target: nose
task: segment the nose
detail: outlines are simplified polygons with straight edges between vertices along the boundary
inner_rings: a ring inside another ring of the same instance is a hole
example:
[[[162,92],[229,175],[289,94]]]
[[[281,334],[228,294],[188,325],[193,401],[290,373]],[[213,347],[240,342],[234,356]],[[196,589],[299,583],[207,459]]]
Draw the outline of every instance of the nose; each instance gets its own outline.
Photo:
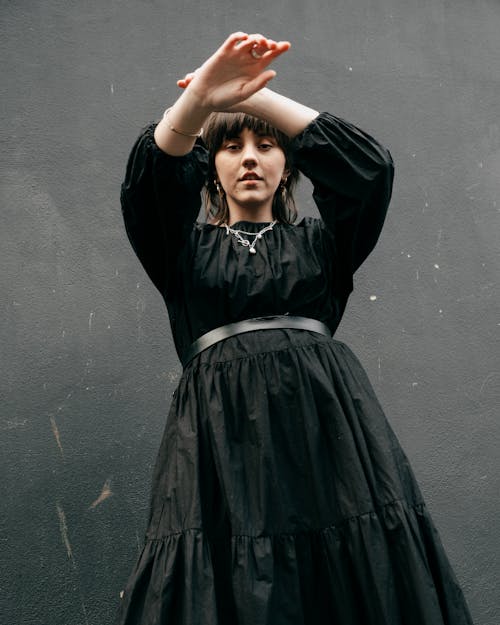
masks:
[[[242,159],[243,166],[250,168],[254,167],[258,161],[258,152],[255,145],[251,142],[246,142],[243,146],[241,157]]]

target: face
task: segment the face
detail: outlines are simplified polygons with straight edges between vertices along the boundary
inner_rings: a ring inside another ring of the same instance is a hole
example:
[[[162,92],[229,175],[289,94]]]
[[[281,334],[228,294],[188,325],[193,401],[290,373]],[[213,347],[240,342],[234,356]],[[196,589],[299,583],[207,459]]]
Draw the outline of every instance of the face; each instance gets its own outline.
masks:
[[[224,141],[215,156],[215,165],[219,182],[225,192],[228,205],[230,210],[241,209],[263,212],[268,211],[271,215],[273,198],[285,174],[285,154],[274,138],[266,135],[259,135],[248,129],[244,128],[239,136]]]

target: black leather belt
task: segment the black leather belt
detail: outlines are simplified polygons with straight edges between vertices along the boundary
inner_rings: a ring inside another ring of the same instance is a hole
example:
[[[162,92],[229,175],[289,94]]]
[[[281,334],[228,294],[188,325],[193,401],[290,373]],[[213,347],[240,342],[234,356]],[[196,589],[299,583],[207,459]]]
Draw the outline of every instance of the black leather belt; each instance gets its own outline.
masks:
[[[331,332],[327,325],[320,321],[315,319],[297,316],[283,315],[269,316],[248,319],[218,327],[204,334],[194,341],[185,351],[181,359],[183,367],[186,367],[189,362],[198,354],[218,342],[235,335],[256,330],[279,329],[301,329],[322,334],[331,337]]]

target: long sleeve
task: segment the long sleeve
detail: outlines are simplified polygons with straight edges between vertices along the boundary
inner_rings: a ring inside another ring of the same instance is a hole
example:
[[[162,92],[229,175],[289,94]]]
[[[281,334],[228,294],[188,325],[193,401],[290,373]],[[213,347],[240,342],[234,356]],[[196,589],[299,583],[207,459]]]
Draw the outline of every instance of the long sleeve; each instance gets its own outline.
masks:
[[[321,113],[304,131],[293,140],[292,146],[294,162],[301,172],[309,178],[314,186],[313,196],[328,233],[332,236],[345,289],[352,289],[352,276],[375,246],[381,231],[391,196],[394,168],[390,152],[368,134],[351,124],[328,113]]]
[[[176,263],[181,249],[190,232],[199,212],[201,204],[200,192],[205,181],[207,160],[206,150],[201,143],[197,143],[189,154],[181,157],[174,157],[166,154],[158,148],[154,140],[154,123],[145,128],[133,146],[127,165],[125,179],[121,187],[121,205],[127,233],[133,248],[150,278],[163,295],[173,288],[176,272]]]

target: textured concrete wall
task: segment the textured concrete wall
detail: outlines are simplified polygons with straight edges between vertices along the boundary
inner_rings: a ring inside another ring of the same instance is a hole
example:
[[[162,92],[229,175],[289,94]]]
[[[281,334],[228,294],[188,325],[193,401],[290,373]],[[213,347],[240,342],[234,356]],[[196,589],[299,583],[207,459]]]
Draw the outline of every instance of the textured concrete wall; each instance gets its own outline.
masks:
[[[398,172],[392,206],[379,246],[357,275],[356,288],[339,333],[364,362],[388,415],[411,460],[478,625],[499,625],[499,507],[499,314],[497,283],[499,275],[500,141],[499,113],[500,91],[500,4],[493,0],[355,0],[291,0],[287,2],[220,0],[121,1],[21,0],[1,4],[0,54],[5,66],[2,97],[1,356],[0,467],[3,517],[0,527],[0,621],[10,625],[101,625],[111,622],[124,583],[141,544],[147,510],[150,475],[172,391],[180,374],[162,301],[146,277],[124,237],[117,196],[128,152],[141,126],[159,115],[176,96],[175,78],[198,65],[230,31],[240,29],[292,40],[293,49],[279,63],[274,88],[317,108],[329,110],[362,126],[391,148]],[[303,214],[315,214],[306,184],[299,196]]]

